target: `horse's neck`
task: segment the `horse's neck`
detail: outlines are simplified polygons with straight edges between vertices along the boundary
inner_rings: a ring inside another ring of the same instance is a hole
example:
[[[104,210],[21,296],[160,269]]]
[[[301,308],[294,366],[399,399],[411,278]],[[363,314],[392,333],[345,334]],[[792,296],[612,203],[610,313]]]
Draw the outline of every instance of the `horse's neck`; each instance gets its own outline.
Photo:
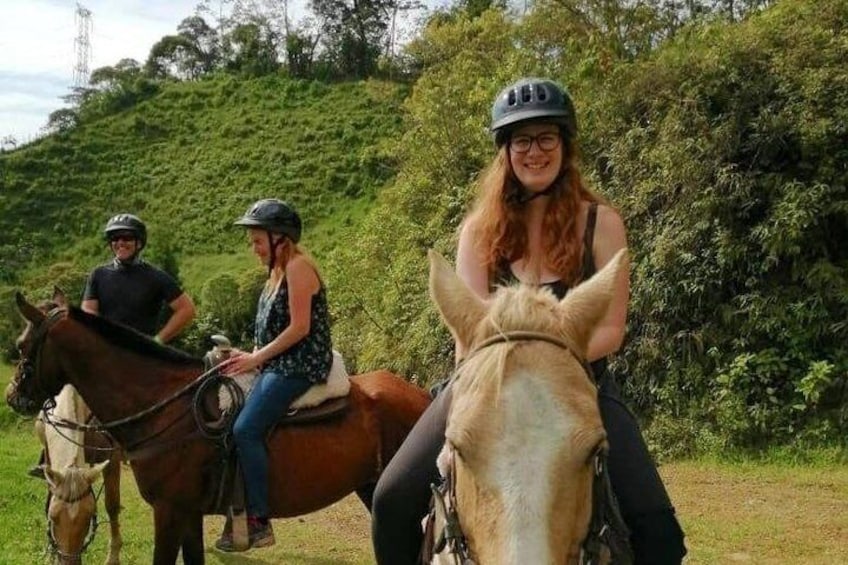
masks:
[[[90,339],[79,342],[77,351],[64,350],[63,354],[68,358],[83,360],[76,363],[70,362],[69,380],[86,400],[92,412],[104,423],[127,417],[150,407],[160,400],[180,389],[200,374],[197,367],[170,365],[166,362],[120,348],[110,344],[93,332]]]
[[[84,432],[66,427],[55,428],[48,424],[45,434],[51,467],[62,468],[75,465],[80,467],[85,464],[84,450],[82,446],[84,442]],[[82,424],[87,422],[90,411],[82,398],[77,392],[72,385],[66,385],[56,398],[56,406],[53,413],[54,418]]]

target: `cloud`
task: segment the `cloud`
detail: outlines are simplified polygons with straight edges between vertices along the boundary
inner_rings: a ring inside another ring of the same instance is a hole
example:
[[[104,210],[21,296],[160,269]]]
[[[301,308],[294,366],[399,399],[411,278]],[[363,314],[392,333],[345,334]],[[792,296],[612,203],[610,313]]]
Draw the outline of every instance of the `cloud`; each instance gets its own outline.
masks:
[[[46,122],[50,113],[64,106],[60,97],[68,93],[72,85],[77,55],[75,40],[78,34],[78,21],[76,17],[76,2],[68,0],[0,0],[0,87],[0,138],[11,135],[20,141],[31,139]],[[80,0],[91,11],[90,54],[89,71],[104,66],[113,65],[124,58],[133,58],[143,64],[153,45],[163,36],[176,33],[177,26],[185,18],[194,14],[198,0]]]

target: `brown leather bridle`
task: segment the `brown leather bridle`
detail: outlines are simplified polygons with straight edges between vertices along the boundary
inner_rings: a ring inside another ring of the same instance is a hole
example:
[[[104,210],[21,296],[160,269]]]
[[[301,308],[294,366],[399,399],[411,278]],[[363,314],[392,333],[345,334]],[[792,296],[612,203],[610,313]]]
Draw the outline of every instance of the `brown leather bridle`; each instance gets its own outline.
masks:
[[[434,553],[438,553],[446,547],[458,565],[475,565],[476,562],[461,528],[457,507],[455,478],[456,474],[455,458],[458,450],[446,439],[449,456],[449,464],[448,473],[441,485],[431,485],[435,509],[442,513],[445,519],[445,528],[434,542]],[[588,533],[581,546],[580,565],[598,565],[602,557],[602,550],[610,533],[606,515],[605,504],[607,497],[611,495],[607,466],[607,454],[605,445],[598,445],[589,460],[593,468],[592,511]],[[565,339],[540,332],[530,331],[512,331],[497,334],[479,343],[459,363],[454,373],[454,377],[465,363],[480,351],[493,345],[523,341],[543,341],[554,345],[568,352],[581,364],[589,380],[597,387],[592,368],[586,359],[577,354],[577,348]]]

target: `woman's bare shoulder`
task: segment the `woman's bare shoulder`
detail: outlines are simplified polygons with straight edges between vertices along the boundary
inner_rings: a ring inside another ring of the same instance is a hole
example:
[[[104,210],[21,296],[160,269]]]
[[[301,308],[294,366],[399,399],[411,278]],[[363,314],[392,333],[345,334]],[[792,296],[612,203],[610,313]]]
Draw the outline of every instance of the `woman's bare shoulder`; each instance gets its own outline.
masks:
[[[623,220],[618,210],[611,206],[603,204],[598,204],[597,219],[595,234],[595,247],[598,254],[608,257],[617,250],[627,246],[626,235],[626,231]]]

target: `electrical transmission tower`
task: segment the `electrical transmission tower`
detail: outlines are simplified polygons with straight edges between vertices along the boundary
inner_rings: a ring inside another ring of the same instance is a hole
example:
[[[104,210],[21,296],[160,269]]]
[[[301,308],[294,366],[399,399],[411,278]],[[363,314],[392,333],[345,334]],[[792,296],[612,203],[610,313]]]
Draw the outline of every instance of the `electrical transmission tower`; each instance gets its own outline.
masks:
[[[75,15],[75,21],[77,29],[77,36],[74,41],[76,60],[73,71],[73,81],[75,87],[86,87],[89,77],[89,65],[91,58],[91,49],[90,38],[93,26],[91,16],[92,12],[77,2],[77,9]]]

